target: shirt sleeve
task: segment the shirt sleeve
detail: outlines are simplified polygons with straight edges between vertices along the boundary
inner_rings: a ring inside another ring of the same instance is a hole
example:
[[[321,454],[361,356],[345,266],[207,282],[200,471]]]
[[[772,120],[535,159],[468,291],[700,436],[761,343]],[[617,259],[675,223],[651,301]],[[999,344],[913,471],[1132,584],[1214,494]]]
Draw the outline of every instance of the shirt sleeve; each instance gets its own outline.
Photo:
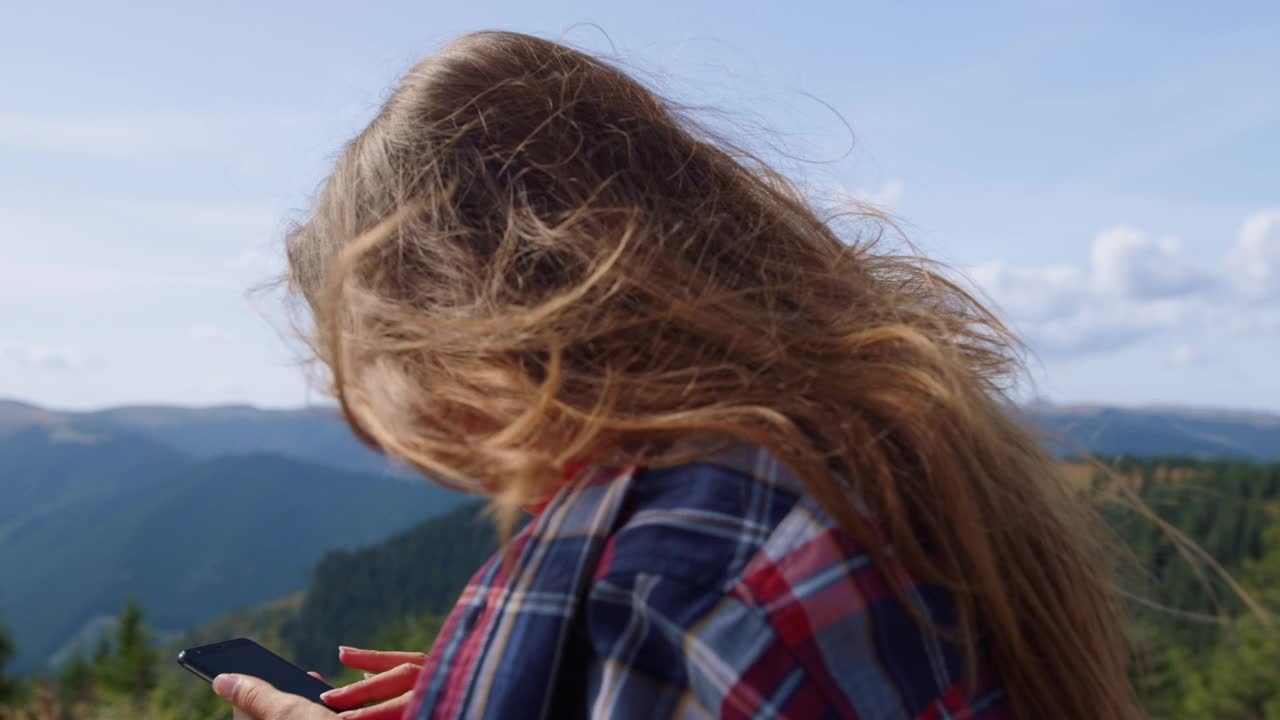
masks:
[[[770,625],[762,610],[715,586],[662,575],[635,573],[618,576],[607,576],[595,582],[587,599],[585,618],[592,652],[588,681],[589,718],[817,718],[838,716]]]

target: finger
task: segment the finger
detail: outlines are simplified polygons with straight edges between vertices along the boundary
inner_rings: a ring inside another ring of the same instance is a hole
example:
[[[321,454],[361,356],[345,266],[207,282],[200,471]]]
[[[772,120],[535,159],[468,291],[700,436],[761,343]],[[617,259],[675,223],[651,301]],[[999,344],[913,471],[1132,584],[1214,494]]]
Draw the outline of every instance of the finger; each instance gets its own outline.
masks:
[[[322,675],[315,671],[308,671],[308,675],[309,675],[323,682],[327,682]]]
[[[354,708],[370,702],[386,701],[413,689],[421,668],[411,663],[406,663],[387,671],[343,687],[325,692],[320,696],[323,702],[333,708],[342,709]]]
[[[338,714],[338,717],[348,720],[399,720],[403,715],[405,709],[412,700],[412,690],[398,697],[383,703],[365,708],[346,711]]]
[[[380,651],[341,646],[339,650],[339,659],[345,666],[355,669],[377,673],[384,672],[406,663],[421,666],[425,664],[427,657],[424,653]]]
[[[230,702],[239,712],[253,720],[311,720],[333,715],[319,706],[299,696],[281,692],[265,681],[250,676],[230,674],[221,674],[214,678],[213,688],[217,694]]]

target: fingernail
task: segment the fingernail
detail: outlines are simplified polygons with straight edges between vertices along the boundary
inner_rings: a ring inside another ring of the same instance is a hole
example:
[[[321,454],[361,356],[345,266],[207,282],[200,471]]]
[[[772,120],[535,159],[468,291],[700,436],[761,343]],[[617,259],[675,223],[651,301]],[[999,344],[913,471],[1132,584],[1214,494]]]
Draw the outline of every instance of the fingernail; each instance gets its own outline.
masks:
[[[239,681],[239,676],[232,674],[220,674],[214,678],[213,684],[213,688],[217,694],[225,699],[231,698]]]
[[[374,677],[374,673],[364,672],[363,675],[364,679],[369,679],[373,677]]]
[[[328,697],[332,696],[338,692],[338,688],[333,690],[325,691],[319,695],[320,699],[325,701]]]
[[[350,651],[355,649],[349,646],[344,646],[340,645],[338,649],[340,654],[344,651]]]

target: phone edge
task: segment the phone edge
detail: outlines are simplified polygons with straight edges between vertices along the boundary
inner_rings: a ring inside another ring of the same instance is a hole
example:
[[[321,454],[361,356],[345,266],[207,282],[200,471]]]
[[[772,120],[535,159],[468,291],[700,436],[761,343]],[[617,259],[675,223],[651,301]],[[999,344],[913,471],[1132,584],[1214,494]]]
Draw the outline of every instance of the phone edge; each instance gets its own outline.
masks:
[[[183,650],[178,654],[177,659],[178,664],[193,674],[211,683],[213,679],[198,670],[190,664],[186,654],[187,650]]]
[[[232,643],[246,643],[255,646],[316,680],[329,691],[337,688],[324,680],[313,676],[300,666],[263,645],[248,637],[237,637],[230,640],[186,648],[178,653],[176,660],[182,667],[198,677],[212,684],[213,679],[189,664],[190,660],[187,656],[188,651],[225,645]],[[321,701],[312,701],[325,707],[329,707]]]

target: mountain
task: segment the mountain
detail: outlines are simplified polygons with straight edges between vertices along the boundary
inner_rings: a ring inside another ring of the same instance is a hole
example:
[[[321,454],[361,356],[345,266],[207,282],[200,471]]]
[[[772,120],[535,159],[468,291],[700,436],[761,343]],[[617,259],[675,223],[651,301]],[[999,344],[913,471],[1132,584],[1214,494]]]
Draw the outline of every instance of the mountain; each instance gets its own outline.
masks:
[[[69,437],[124,431],[201,459],[225,454],[264,451],[311,462],[358,470],[409,474],[359,443],[334,409],[326,407],[290,410],[265,410],[249,406],[189,407],[163,406],[129,406],[89,412],[54,411],[15,401],[0,400],[0,439],[34,427],[58,431]],[[1065,455],[1080,450],[1099,455],[1170,456],[1280,460],[1280,415],[1172,406],[1157,406],[1129,408],[1099,405],[1058,405],[1037,401],[1019,408],[1027,418],[1060,442],[1054,446]]]
[[[1165,407],[1127,408],[1085,405],[1055,405],[1039,403],[1023,407],[1023,412],[1052,438],[1050,445],[1062,455],[1071,456],[1083,451],[1099,456],[1176,457],[1231,459],[1274,462],[1280,460],[1280,415],[1196,408]]]
[[[25,427],[7,434],[0,434],[0,481],[6,503],[0,504],[0,548],[6,546],[8,536],[21,532],[27,526],[77,503],[85,503],[140,489],[189,462],[191,458],[182,452],[142,436],[126,432],[92,435],[59,427]]]
[[[329,550],[366,545],[456,505],[461,497],[423,481],[411,482],[384,473],[360,473],[259,451],[202,459],[155,440],[156,435],[117,429],[90,430],[88,424],[55,422],[8,428],[0,438],[0,487],[9,501],[0,506],[0,617],[13,627],[19,652],[14,669],[35,670],[114,612],[129,594],[138,597],[158,631],[181,631],[237,608],[277,598],[302,587],[313,564]]]
[[[472,502],[422,522],[387,539],[356,550],[340,550],[327,553],[318,563],[304,590],[261,605],[238,609],[179,635],[167,644],[165,657],[176,654],[180,649],[245,635],[278,650],[303,667],[319,670],[329,678],[337,677],[336,647],[343,645],[427,651],[429,642],[415,643],[404,640],[428,618],[435,628],[440,617],[448,613],[468,580],[496,549],[496,534],[492,521],[485,516],[480,502]]]
[[[225,717],[226,707],[204,683],[184,673],[171,659],[180,648],[238,636],[250,636],[308,668],[323,669],[331,682],[342,685],[360,679],[359,671],[335,672],[335,649],[339,642],[383,649],[427,650],[441,627],[442,618],[469,577],[493,549],[493,529],[476,504],[468,504],[361,550],[329,552],[319,563],[306,590],[265,604],[232,612],[172,640],[159,652],[158,686],[147,694],[142,705],[126,705],[101,694],[73,716],[99,718],[134,717],[215,719]],[[1141,515],[1119,505],[1105,505],[1103,514],[1115,531],[1123,585],[1135,602],[1128,607],[1130,631],[1142,654],[1134,676],[1151,717],[1189,718],[1238,716],[1244,707],[1251,717],[1262,717],[1280,693],[1272,659],[1280,652],[1280,637],[1251,614],[1215,574],[1179,551],[1169,535]],[[1114,468],[1131,481],[1147,503],[1248,587],[1254,598],[1274,606],[1280,592],[1280,465],[1243,462],[1122,458]],[[1212,622],[1189,622],[1188,615],[1215,618]],[[48,711],[31,717],[71,716]]]
[[[336,646],[344,644],[392,650],[427,651],[440,623],[466,582],[493,549],[493,528],[471,504],[360,551],[330,553],[320,562],[304,595],[254,612],[240,613],[195,637],[201,640],[232,636],[231,627],[279,645],[292,660],[329,674],[336,670]],[[1214,692],[1236,696],[1228,708],[1244,707],[1236,697],[1256,704],[1276,695],[1280,677],[1265,661],[1280,652],[1280,634],[1259,632],[1233,591],[1217,576],[1179,551],[1168,533],[1139,513],[1118,505],[1103,505],[1103,516],[1113,530],[1125,590],[1136,600],[1128,609],[1136,643],[1141,643],[1143,661],[1134,669],[1152,717],[1229,717],[1224,713],[1174,712],[1206,689],[1201,673],[1216,672],[1224,677]],[[1117,472],[1131,479],[1145,502],[1235,577],[1246,581],[1257,599],[1280,599],[1280,465],[1227,460],[1176,460],[1123,458],[1114,463]],[[1224,655],[1238,658],[1237,664],[1214,670],[1212,663],[1222,663]],[[1235,644],[1242,635],[1256,644],[1240,652]],[[1216,622],[1189,622],[1187,614],[1219,618]],[[1264,567],[1269,546],[1273,559],[1268,573]],[[354,682],[357,673],[336,676]],[[1258,653],[1257,640],[1267,644]]]
[[[419,526],[389,542],[409,549],[325,553],[374,542],[457,505],[461,498],[415,478],[357,442],[333,409],[263,410],[241,405],[205,408],[141,406],[86,412],[56,411],[14,401],[0,401],[0,618],[14,627],[20,651],[16,668],[31,671],[93,633],[130,593],[137,594],[159,632],[180,632],[221,614],[300,590],[314,566],[313,586],[285,634],[297,651],[323,665],[334,643],[366,640],[385,619],[446,610],[450,592],[493,546],[488,524],[451,515],[448,526]],[[1099,455],[1211,458],[1280,461],[1280,416],[1170,407],[1057,406],[1039,403],[1021,408],[1029,420],[1060,441],[1053,447],[1065,456],[1080,450]],[[418,558],[412,568],[391,557]]]
[[[205,458],[262,451],[315,463],[363,471],[405,473],[357,440],[344,423],[336,409],[327,407],[286,410],[268,410],[245,405],[202,407],[156,406],[127,406],[87,412],[55,411],[11,400],[0,400],[0,437],[35,428],[64,433],[92,436],[124,432],[151,440],[196,458]]]
[[[335,650],[339,644],[362,646],[391,625],[425,615],[446,615],[469,578],[475,573],[496,548],[496,533],[492,521],[484,515],[480,504],[474,502],[420,524],[375,545],[352,552],[339,551],[327,554],[314,568],[306,594],[294,618],[283,626],[283,639],[296,661],[325,673],[337,670]]]

